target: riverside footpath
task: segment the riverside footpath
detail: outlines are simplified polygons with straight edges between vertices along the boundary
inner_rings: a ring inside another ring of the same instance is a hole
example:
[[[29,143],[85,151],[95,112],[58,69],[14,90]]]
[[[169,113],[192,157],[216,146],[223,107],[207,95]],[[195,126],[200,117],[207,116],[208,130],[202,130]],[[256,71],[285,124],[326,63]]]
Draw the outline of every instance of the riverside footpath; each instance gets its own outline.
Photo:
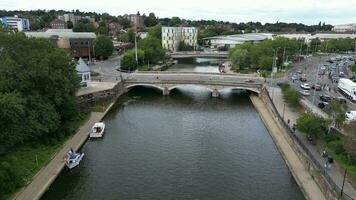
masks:
[[[257,96],[251,95],[250,98],[256,109],[259,113],[261,118],[265,124],[266,127],[269,131],[277,147],[284,159],[289,169],[304,195],[306,199],[311,200],[324,200],[326,199],[324,195],[311,175],[303,164],[302,160],[298,156],[287,139],[285,135],[284,131],[278,124],[274,116],[267,107],[265,103]]]
[[[97,122],[103,119],[103,118],[110,109],[112,105],[112,103],[105,112],[92,112],[88,121],[79,129],[75,135],[66,142],[63,146],[55,155],[52,160],[35,175],[32,180],[30,184],[21,189],[15,196],[14,199],[19,200],[36,200],[40,199],[57,177],[65,166],[64,156],[71,147],[76,151],[78,151],[87,139],[90,131],[93,125]]]
[[[295,110],[289,107],[286,102],[284,102],[283,96],[282,92],[280,88],[275,87],[273,94],[273,102],[279,114],[284,119],[285,123],[289,118],[290,122],[290,127],[295,124],[300,114]],[[338,192],[336,193],[340,194],[344,176],[344,170],[339,166],[337,162],[334,162],[330,169],[321,169],[322,173],[326,173],[327,176],[332,180],[328,182],[334,182],[330,185]],[[321,153],[324,148],[318,144],[314,145],[310,144],[306,138],[305,134],[301,133],[297,130],[294,133],[296,137],[300,140],[309,151],[315,161],[319,163],[320,166],[324,166],[326,159],[321,156]],[[356,190],[349,181],[347,176],[345,181],[343,199],[356,199]],[[315,113],[319,112],[316,109],[314,112]]]

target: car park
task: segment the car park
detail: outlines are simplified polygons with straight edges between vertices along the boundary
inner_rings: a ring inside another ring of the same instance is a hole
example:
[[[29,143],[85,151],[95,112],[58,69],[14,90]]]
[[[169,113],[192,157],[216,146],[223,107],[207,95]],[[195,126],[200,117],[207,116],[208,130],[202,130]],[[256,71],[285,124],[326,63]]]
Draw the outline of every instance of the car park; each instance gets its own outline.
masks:
[[[306,83],[304,83],[300,85],[301,88],[305,90],[310,90],[311,88],[310,84]]]

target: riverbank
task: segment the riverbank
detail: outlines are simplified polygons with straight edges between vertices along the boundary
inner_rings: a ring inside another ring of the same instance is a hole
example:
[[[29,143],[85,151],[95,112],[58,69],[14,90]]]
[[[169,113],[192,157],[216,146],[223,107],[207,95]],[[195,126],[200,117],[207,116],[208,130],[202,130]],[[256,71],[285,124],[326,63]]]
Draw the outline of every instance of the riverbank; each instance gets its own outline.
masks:
[[[263,101],[259,97],[251,95],[250,98],[257,111],[258,111],[264,123],[280,152],[283,157],[293,176],[300,188],[306,198],[306,199],[317,200],[322,200],[326,199],[324,195],[311,175],[301,161],[289,142],[285,135],[285,130],[279,126],[275,119],[275,117],[268,109]]]
[[[86,141],[88,137],[88,134],[95,122],[102,120],[111,108],[113,104],[111,104],[106,110],[105,112],[92,112],[87,122],[78,130],[76,134],[65,143],[60,151],[57,152],[51,161],[34,176],[32,182],[19,191],[15,196],[14,199],[21,200],[29,200],[27,199],[36,200],[41,198],[41,197],[46,191],[61,172],[65,166],[65,161],[64,163],[63,157],[70,148],[72,148],[77,152],[80,148]]]

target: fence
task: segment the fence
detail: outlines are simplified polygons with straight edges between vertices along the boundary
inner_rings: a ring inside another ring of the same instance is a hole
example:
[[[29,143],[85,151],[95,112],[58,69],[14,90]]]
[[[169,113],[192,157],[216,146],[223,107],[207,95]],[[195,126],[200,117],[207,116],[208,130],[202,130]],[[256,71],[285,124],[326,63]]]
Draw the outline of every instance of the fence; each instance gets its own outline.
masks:
[[[311,161],[314,166],[320,171],[324,178],[322,181],[323,181],[323,186],[330,190],[335,192],[338,197],[341,193],[341,189],[333,180],[325,169],[324,166],[317,161],[310,151],[300,139],[300,138],[296,136],[293,132],[293,131],[286,123],[279,113],[273,102],[272,98],[270,97],[269,93],[265,87],[262,92],[262,94],[265,93],[268,98],[268,102],[272,105],[273,112],[278,118],[285,130],[287,130],[288,135],[289,135],[293,142],[298,144]],[[341,199],[348,200],[356,200],[351,197],[345,193],[343,193],[343,195]]]

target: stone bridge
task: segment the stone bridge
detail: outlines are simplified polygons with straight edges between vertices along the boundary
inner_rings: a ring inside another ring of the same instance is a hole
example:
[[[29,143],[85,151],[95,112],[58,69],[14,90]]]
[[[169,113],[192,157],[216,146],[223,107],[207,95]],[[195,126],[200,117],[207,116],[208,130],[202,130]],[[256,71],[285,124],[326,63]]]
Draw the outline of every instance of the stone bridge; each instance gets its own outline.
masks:
[[[195,51],[189,51],[185,52],[178,52],[166,53],[173,58],[192,58],[196,57],[205,58],[227,58],[228,56],[228,52],[215,52]]]
[[[259,77],[254,77],[234,75],[217,74],[203,73],[163,73],[157,72],[155,73],[135,73],[125,79],[125,87],[128,89],[138,86],[146,86],[156,88],[162,91],[163,95],[169,95],[171,90],[183,85],[197,85],[206,87],[211,92],[213,97],[218,97],[220,92],[221,91],[227,89],[238,89],[250,91],[259,94],[261,93],[263,86],[263,79]]]

